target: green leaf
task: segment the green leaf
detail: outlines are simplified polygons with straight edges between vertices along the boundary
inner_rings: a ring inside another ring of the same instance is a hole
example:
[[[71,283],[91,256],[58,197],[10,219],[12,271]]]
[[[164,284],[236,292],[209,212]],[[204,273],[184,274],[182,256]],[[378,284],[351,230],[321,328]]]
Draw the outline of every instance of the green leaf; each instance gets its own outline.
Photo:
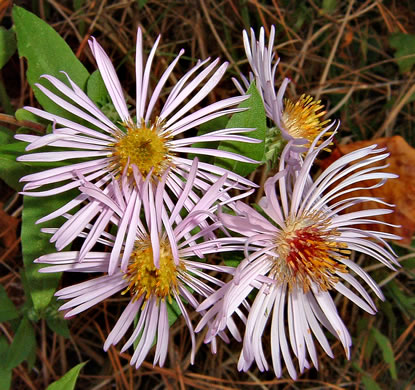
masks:
[[[9,345],[5,337],[4,336],[0,336],[0,368],[5,368],[6,364],[5,364],[9,347]]]
[[[19,182],[20,177],[32,172],[30,167],[16,161],[16,157],[22,154],[22,152],[17,152],[16,148],[19,143],[24,151],[24,143],[16,142],[12,144],[0,145],[0,177],[6,184],[12,188],[17,191],[22,191],[23,184]]]
[[[24,109],[21,108],[16,110],[15,115],[16,119],[22,121],[26,120],[27,121],[31,121],[36,123],[43,124],[43,122],[48,122],[34,114]]]
[[[49,327],[52,331],[62,336],[67,339],[70,338],[70,332],[66,320],[57,318],[47,318],[46,320]]]
[[[389,42],[390,46],[396,50],[395,55],[401,74],[410,71],[415,62],[415,35],[408,34],[402,33],[395,33],[389,37]],[[406,56],[412,56],[408,58],[400,59],[400,58]]]
[[[237,268],[241,261],[239,260],[224,260],[225,265],[229,267],[232,267]]]
[[[105,85],[99,70],[95,70],[91,75],[88,80],[87,85],[87,94],[96,104],[101,105],[108,101],[108,93]]]
[[[167,303],[167,307],[168,319],[169,326],[172,326],[181,314],[180,308],[175,300],[173,300],[172,303]]]
[[[0,368],[0,390],[9,390],[11,385],[12,375],[12,370],[4,368]]]
[[[46,312],[46,318],[47,324],[51,330],[65,338],[69,338],[70,334],[68,326],[68,321],[63,318],[62,313],[58,309],[60,305],[54,297]]]
[[[25,316],[19,326],[14,337],[13,341],[8,350],[6,361],[6,368],[11,369],[17,366],[26,359],[31,352],[36,343],[35,333],[33,328],[29,320]]]
[[[262,140],[263,142],[257,144],[237,142],[221,142],[218,149],[239,154],[262,162],[264,158],[265,148],[265,144],[264,140],[266,135],[266,119],[264,107],[260,96],[254,84],[252,84],[246,93],[251,95],[250,98],[240,104],[239,108],[249,108],[248,110],[234,114],[227,124],[226,128],[253,128],[257,129],[243,135]],[[260,164],[245,163],[222,158],[215,158],[215,164],[230,170],[233,172],[242,176],[246,176],[255,170]]]
[[[44,74],[52,75],[65,82],[67,82],[66,76],[60,72],[64,70],[80,88],[84,88],[89,75],[89,73],[76,57],[71,49],[55,30],[40,18],[26,10],[15,5],[12,12],[16,30],[18,51],[20,57],[26,57],[28,63],[28,67],[26,75],[27,79],[33,90],[38,101],[46,111],[74,120],[74,116],[70,114],[43,94],[34,84],[39,82],[48,87],[48,89],[54,90],[46,80],[40,80],[40,76]]]
[[[8,129],[4,127],[0,126],[0,145],[9,144],[7,143],[13,142],[14,138],[13,139],[14,133]]]
[[[6,368],[6,360],[9,347],[9,345],[5,337],[4,336],[0,336],[0,390],[6,390],[10,389],[11,383],[12,374],[12,370]]]
[[[381,389],[375,381],[370,377],[368,373],[363,370],[360,366],[360,365],[355,362],[353,362],[352,365],[356,370],[362,374],[362,381],[364,385],[366,390],[381,390]]]
[[[20,178],[26,175],[34,173],[47,168],[52,168],[65,165],[68,162],[37,163],[39,162],[24,162],[24,163],[16,161],[17,157],[25,154],[26,143],[18,141],[19,142],[6,143],[0,142],[0,178],[16,191],[21,191],[24,184],[19,182]]]
[[[25,153],[25,151],[26,143],[18,141],[14,142],[13,142],[6,144],[1,144],[0,147],[0,154],[4,155],[6,158],[15,160],[17,157]]]
[[[9,298],[3,286],[0,285],[0,322],[11,320],[17,318],[19,314],[13,303]]]
[[[54,382],[47,387],[47,390],[74,390],[80,371],[84,366],[87,362],[84,362],[77,365],[70,370],[62,377],[58,380]]]
[[[35,197],[24,196],[23,201],[22,231],[21,236],[22,241],[23,259],[30,292],[35,310],[41,314],[49,304],[54,293],[61,275],[60,273],[39,273],[38,270],[45,266],[40,264],[34,264],[33,261],[42,255],[48,254],[56,251],[54,245],[49,242],[50,235],[39,232],[42,225],[35,225],[37,220],[62,206],[75,197],[78,192],[73,190],[49,198],[45,201]],[[48,222],[43,226],[52,227],[60,226],[62,219],[57,219]]]
[[[389,339],[384,335],[376,328],[372,328],[371,331],[373,334],[378,345],[381,349],[384,361],[389,364],[389,368],[390,372],[392,378],[396,380],[397,378],[396,368],[394,354],[392,346]]]
[[[17,155],[13,155],[11,151],[6,150],[2,149],[10,142],[14,141],[13,137],[13,133],[6,128],[2,127],[0,130],[0,178],[10,187],[17,191],[21,191],[22,186],[19,182],[19,177],[24,174],[24,170],[16,160]]]
[[[0,26],[0,70],[5,65],[16,50],[16,39],[15,34],[13,30],[7,30],[2,26]]]
[[[362,377],[362,381],[364,385],[366,390],[381,390],[381,387],[377,384],[375,380],[368,375],[366,374],[365,373]]]

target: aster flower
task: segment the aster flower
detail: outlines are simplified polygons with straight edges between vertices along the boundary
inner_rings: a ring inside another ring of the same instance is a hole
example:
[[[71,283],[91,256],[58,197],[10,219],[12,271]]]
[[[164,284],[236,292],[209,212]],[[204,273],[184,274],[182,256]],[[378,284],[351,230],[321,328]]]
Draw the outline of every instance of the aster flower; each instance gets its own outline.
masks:
[[[304,94],[295,102],[283,97],[290,80],[285,78],[277,92],[275,88],[275,75],[279,59],[272,65],[275,54],[273,50],[275,29],[272,25],[267,47],[265,44],[264,27],[260,31],[259,41],[256,40],[254,30],[251,28],[251,39],[249,39],[247,31],[243,30],[243,38],[246,55],[252,71],[249,78],[242,76],[242,85],[234,78],[235,84],[241,94],[245,94],[251,81],[255,81],[258,90],[263,100],[267,117],[274,122],[277,128],[271,128],[267,137],[267,158],[271,159],[275,149],[281,148],[282,141],[279,135],[279,131],[286,141],[293,140],[293,144],[309,147],[311,143],[329,124],[330,120],[321,121],[321,117],[327,112],[322,111],[324,107],[320,100],[316,101],[310,96]],[[325,132],[326,137],[332,133]]]
[[[186,216],[182,217],[189,190],[196,180],[197,158],[191,168],[189,181],[177,202],[173,203],[165,190],[165,183],[169,172],[165,172],[153,191],[150,173],[145,180],[136,181],[134,186],[125,174],[120,181],[114,181],[109,185],[117,196],[109,197],[93,183],[83,182],[83,191],[101,202],[105,208],[101,215],[105,218],[111,219],[118,228],[116,236],[101,230],[97,241],[110,247],[112,252],[88,252],[80,263],[78,251],[52,253],[39,258],[34,262],[52,265],[39,271],[45,273],[66,271],[71,272],[104,273],[104,275],[60,290],[55,294],[58,298],[70,300],[59,309],[66,311],[65,317],[74,316],[115,294],[130,295],[130,301],[106,340],[104,350],[118,343],[127,332],[137,315],[139,320],[127,342],[123,345],[122,352],[139,341],[130,363],[138,368],[142,363],[157,337],[154,364],[163,365],[166,358],[169,340],[168,304],[176,303],[188,327],[192,343],[191,360],[193,364],[195,352],[195,337],[190,317],[182,300],[186,300],[193,310],[200,304],[194,295],[206,298],[224,283],[206,272],[233,273],[235,268],[211,264],[196,259],[212,253],[235,250],[240,244],[235,246],[230,238],[202,240],[221,225],[213,213],[216,207],[214,203],[228,190],[222,187],[227,180],[226,176],[219,179],[191,209]],[[226,326],[237,340],[242,340],[233,320],[229,319]],[[204,228],[200,229],[201,220],[214,220]],[[88,226],[92,230],[86,235],[93,235],[96,227]],[[221,332],[220,337],[228,341],[226,334]],[[212,348],[215,353],[217,347],[214,341]],[[135,168],[135,177],[139,174]],[[242,313],[237,312],[243,320]]]
[[[227,62],[218,67],[218,59],[207,65],[210,60],[200,61],[177,82],[170,92],[160,112],[156,114],[154,109],[166,82],[182,54],[183,49],[162,75],[147,102],[147,96],[150,89],[150,71],[160,37],[155,41],[144,67],[141,29],[138,28],[136,54],[136,121],[131,115],[124,99],[122,89],[111,61],[95,39],[90,40],[89,44],[112,102],[120,118],[120,123],[113,123],[66,74],[69,86],[49,74],[42,76],[66,98],[61,97],[42,85],[36,84],[42,92],[62,108],[79,118],[79,123],[33,107],[24,107],[27,111],[53,122],[53,132],[44,136],[17,135],[16,138],[29,143],[26,150],[30,151],[45,146],[63,148],[63,151],[52,151],[29,154],[18,157],[19,161],[46,162],[77,160],[64,166],[25,176],[20,180],[26,183],[23,194],[37,197],[52,196],[80,186],[79,174],[105,190],[112,177],[117,177],[125,170],[131,174],[133,165],[137,166],[142,176],[146,177],[151,171],[153,186],[165,172],[169,172],[166,182],[169,189],[178,196],[177,187],[183,188],[192,163],[190,159],[184,157],[185,153],[223,157],[245,162],[256,162],[251,159],[230,152],[207,148],[191,147],[194,143],[225,141],[256,142],[261,141],[240,135],[253,129],[239,128],[223,129],[199,136],[177,138],[188,130],[217,117],[242,111],[234,107],[247,97],[235,97],[216,102],[189,114],[192,109],[204,99],[220,80],[227,67]],[[256,184],[225,169],[206,163],[199,163],[194,186],[203,192],[222,175],[227,174],[227,181],[242,190]],[[42,218],[37,222],[43,222],[62,215],[82,203],[86,196],[81,194],[60,209]],[[98,213],[97,203],[82,208],[76,217],[82,231],[85,222]],[[50,187],[42,191],[32,191],[46,185]]]
[[[237,268],[233,280],[225,285],[202,303],[198,310],[203,311],[211,307],[197,327],[198,332],[207,322],[211,336],[222,329],[230,315],[251,292],[256,291],[254,302],[249,312],[238,369],[246,371],[255,361],[261,371],[269,369],[261,340],[267,324],[271,320],[270,328],[272,365],[275,373],[280,378],[284,361],[291,378],[297,377],[292,352],[297,357],[300,373],[312,363],[318,369],[317,351],[314,342],[314,337],[327,354],[333,357],[329,343],[323,331],[323,327],[340,340],[349,359],[352,341],[348,331],[338,313],[332,297],[332,292],[337,292],[348,298],[365,311],[373,315],[376,311],[375,305],[367,290],[367,286],[378,298],[383,299],[381,290],[370,276],[349,257],[352,250],[370,256],[391,269],[398,265],[395,254],[384,239],[400,239],[395,234],[359,229],[356,224],[387,224],[370,218],[393,212],[388,208],[377,208],[348,213],[346,209],[361,202],[375,202],[381,205],[392,206],[379,199],[371,197],[353,197],[339,201],[339,197],[362,187],[360,183],[365,180],[373,180],[374,184],[370,188],[380,187],[388,179],[397,176],[380,170],[384,167],[370,165],[386,158],[389,154],[373,145],[347,154],[330,165],[314,182],[310,181],[309,173],[318,153],[331,142],[331,137],[318,146],[319,138],[315,139],[305,158],[300,170],[295,170],[286,161],[291,141],[284,150],[280,163],[280,171],[265,183],[265,196],[259,202],[263,215],[241,201],[236,204],[236,215],[222,214],[220,218],[226,227],[246,238],[245,258]]]

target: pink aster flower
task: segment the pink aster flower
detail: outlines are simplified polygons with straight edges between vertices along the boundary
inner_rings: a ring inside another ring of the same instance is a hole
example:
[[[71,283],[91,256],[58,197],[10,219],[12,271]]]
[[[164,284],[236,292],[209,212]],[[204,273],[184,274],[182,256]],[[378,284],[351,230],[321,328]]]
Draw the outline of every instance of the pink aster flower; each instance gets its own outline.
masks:
[[[243,38],[246,55],[252,71],[248,78],[242,76],[242,86],[238,81],[234,79],[235,84],[241,94],[245,93],[249,86],[250,82],[254,81],[264,103],[266,114],[275,124],[281,132],[281,134],[285,140],[293,140],[293,144],[310,146],[312,141],[329,125],[329,120],[321,121],[320,117],[324,115],[326,111],[320,111],[325,107],[320,104],[322,101],[316,101],[310,96],[304,94],[295,102],[283,97],[290,80],[285,78],[277,92],[275,88],[275,75],[279,60],[278,58],[272,66],[275,55],[273,51],[275,32],[274,26],[271,26],[271,31],[267,46],[265,40],[264,28],[262,27],[260,31],[259,41],[256,40],[255,34],[253,29],[251,29],[251,39],[249,39],[248,34],[244,29],[243,34]],[[267,149],[272,149],[272,144],[279,140],[272,130],[268,136],[268,145]],[[325,132],[327,137],[331,133]]]
[[[393,270],[393,264],[398,265],[395,254],[384,239],[399,239],[397,235],[371,230],[363,230],[355,226],[361,224],[387,224],[370,218],[393,212],[388,208],[377,208],[347,213],[348,208],[358,203],[375,202],[381,205],[392,206],[377,198],[369,197],[355,197],[339,200],[339,197],[362,187],[360,183],[365,180],[373,180],[374,184],[370,188],[380,187],[388,179],[397,176],[380,170],[387,166],[370,166],[389,155],[374,145],[347,154],[330,165],[313,183],[310,179],[309,172],[319,152],[330,143],[331,137],[317,147],[320,139],[315,139],[305,158],[301,169],[296,171],[286,162],[290,141],[282,154],[279,173],[265,182],[265,196],[258,202],[264,213],[258,212],[241,201],[236,204],[236,215],[221,214],[220,218],[226,227],[246,238],[245,258],[237,268],[233,280],[222,287],[202,303],[198,310],[203,311],[211,307],[197,327],[197,332],[207,323],[211,337],[224,327],[228,318],[246,297],[255,290],[256,295],[248,316],[238,368],[246,372],[254,361],[261,371],[269,369],[263,349],[261,338],[270,320],[272,366],[276,375],[281,376],[284,361],[291,377],[295,379],[297,375],[292,354],[297,358],[300,373],[312,363],[318,369],[318,362],[315,339],[329,356],[334,357],[322,327],[326,329],[341,342],[349,359],[352,340],[347,329],[339,315],[332,297],[333,291],[342,294],[368,313],[375,314],[376,307],[366,287],[382,300],[382,292],[373,279],[357,264],[350,259],[350,252],[355,251],[370,256]]]
[[[195,337],[190,316],[183,302],[185,299],[193,310],[200,304],[195,296],[206,298],[225,283],[207,273],[211,271],[218,273],[234,273],[234,268],[197,261],[209,254],[240,249],[240,243],[235,244],[233,238],[207,239],[211,232],[222,226],[213,213],[216,208],[215,202],[229,189],[222,188],[227,179],[223,177],[210,187],[198,202],[189,207],[189,213],[184,217],[184,205],[188,200],[188,192],[196,180],[197,158],[191,168],[189,180],[177,201],[173,203],[165,190],[165,183],[168,176],[166,171],[153,190],[150,173],[145,180],[137,180],[135,185],[124,175],[120,181],[113,181],[110,185],[113,197],[108,196],[98,186],[87,182],[83,182],[83,192],[101,202],[105,208],[101,215],[103,219],[111,220],[118,228],[116,236],[104,231],[98,222],[95,226],[88,225],[87,237],[98,235],[95,241],[110,247],[112,252],[87,252],[79,262],[80,252],[76,251],[52,253],[39,258],[35,262],[53,265],[40,270],[46,273],[63,271],[70,272],[104,273],[104,275],[60,290],[55,295],[60,299],[70,300],[59,309],[66,311],[65,317],[71,317],[118,293],[130,295],[130,301],[105,341],[104,350],[118,343],[133,324],[134,319],[139,315],[139,320],[127,342],[123,345],[122,352],[127,350],[135,341],[139,340],[131,360],[131,365],[140,366],[157,338],[154,363],[162,366],[166,358],[169,340],[168,305],[174,302],[178,305],[188,327],[192,343],[191,360],[193,364],[195,352]],[[237,340],[242,340],[233,319],[229,319],[226,326]],[[208,220],[212,221],[199,230],[201,223]],[[226,334],[222,331],[219,336],[228,342]],[[211,350],[216,351],[215,340]],[[238,311],[238,315],[244,320],[242,313]],[[134,176],[139,175],[135,168]]]
[[[184,186],[193,161],[185,157],[186,153],[222,157],[245,162],[255,161],[231,152],[191,146],[199,142],[237,141],[244,142],[257,142],[261,141],[240,135],[253,129],[232,128],[215,131],[200,136],[180,137],[186,131],[215,118],[241,111],[234,107],[247,97],[234,97],[216,102],[193,112],[188,113],[204,99],[220,80],[227,68],[227,62],[218,67],[218,59],[207,65],[210,60],[200,61],[177,82],[170,92],[160,112],[154,110],[166,82],[184,51],[180,53],[164,72],[148,98],[150,87],[150,71],[160,37],[156,41],[144,65],[143,58],[142,33],[138,28],[136,54],[136,98],[135,121],[129,111],[113,65],[101,46],[93,38],[89,43],[111,100],[120,118],[120,123],[113,123],[66,74],[69,86],[49,74],[42,76],[65,97],[63,98],[42,85],[37,85],[42,92],[62,108],[79,118],[79,123],[33,107],[24,107],[27,111],[53,122],[53,132],[44,136],[17,135],[16,138],[29,143],[26,150],[30,151],[46,146],[64,149],[60,151],[52,151],[28,154],[18,157],[18,161],[44,162],[77,160],[64,166],[25,176],[20,180],[27,183],[22,194],[39,197],[52,196],[80,186],[80,174],[105,190],[112,177],[117,177],[125,170],[131,174],[133,165],[137,166],[142,176],[146,177],[151,171],[154,184],[167,170],[169,174],[166,180],[167,187],[179,196],[175,188]],[[199,163],[194,186],[203,192],[222,175],[227,174],[227,181],[242,190],[256,185],[246,179],[225,169],[206,163]],[[60,209],[42,218],[37,222],[43,222],[62,215],[85,201],[85,195],[81,194]],[[78,216],[81,222],[85,215],[99,212],[96,207],[82,208]],[[55,188],[39,191],[32,191],[53,183]]]

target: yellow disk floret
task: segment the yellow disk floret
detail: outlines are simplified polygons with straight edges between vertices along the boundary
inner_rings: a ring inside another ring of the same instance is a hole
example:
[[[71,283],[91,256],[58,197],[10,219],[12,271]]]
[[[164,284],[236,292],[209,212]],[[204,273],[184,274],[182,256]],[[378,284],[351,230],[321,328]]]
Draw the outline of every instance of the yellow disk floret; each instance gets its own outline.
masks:
[[[147,300],[151,295],[161,299],[171,296],[172,289],[177,289],[178,282],[177,277],[178,271],[184,267],[181,265],[176,265],[174,261],[169,243],[165,241],[160,242],[160,266],[158,269],[154,264],[153,253],[150,240],[149,239],[136,242],[136,249],[131,253],[130,260],[125,276],[129,283],[128,287],[124,290],[123,294],[129,291],[135,300],[144,295]]]
[[[320,100],[316,101],[310,96],[303,94],[294,104],[290,99],[285,99],[284,104],[285,107],[282,116],[282,121],[287,132],[294,138],[305,138],[311,143],[330,121],[330,120],[321,121],[321,117],[327,113],[325,111],[321,111],[324,107]],[[326,133],[326,136],[330,135],[332,133]]]
[[[318,213],[310,216],[295,220],[288,221],[286,227],[277,239],[277,252],[279,257],[275,259],[275,265],[272,272],[276,279],[289,284],[290,288],[294,286],[298,286],[302,288],[304,292],[309,291],[311,282],[316,283],[322,291],[328,291],[338,280],[335,272],[347,272],[346,266],[338,261],[346,257],[351,252],[347,250],[347,244],[333,240],[340,235],[336,229],[330,229],[327,223],[321,220]]]
[[[121,172],[125,169],[126,165],[129,164],[127,171],[130,175],[132,171],[131,165],[135,164],[143,176],[146,176],[153,167],[153,174],[160,177],[169,166],[169,161],[168,148],[166,144],[168,142],[168,138],[160,136],[158,131],[157,126],[146,127],[143,122],[140,128],[130,123],[125,125],[127,131],[125,135],[120,137],[119,141],[114,146],[114,150],[113,154],[116,158],[116,162]]]

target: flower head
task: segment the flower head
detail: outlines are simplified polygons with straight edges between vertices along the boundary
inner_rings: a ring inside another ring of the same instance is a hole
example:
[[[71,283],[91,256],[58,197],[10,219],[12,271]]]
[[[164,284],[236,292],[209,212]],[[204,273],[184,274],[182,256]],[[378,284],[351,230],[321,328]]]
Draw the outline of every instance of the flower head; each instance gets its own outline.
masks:
[[[271,351],[273,368],[278,377],[282,375],[282,360],[286,364],[290,377],[297,378],[292,353],[297,356],[300,372],[312,364],[318,368],[317,352],[313,340],[313,335],[327,354],[333,356],[330,346],[322,330],[322,326],[340,340],[348,357],[350,357],[351,338],[337,311],[331,295],[332,290],[344,295],[368,313],[374,314],[376,310],[374,302],[364,287],[365,283],[379,298],[383,298],[380,289],[370,276],[349,257],[352,250],[374,258],[390,268],[398,264],[394,254],[384,239],[399,239],[397,235],[357,228],[358,223],[383,224],[369,217],[393,212],[388,207],[347,213],[347,208],[361,202],[375,202],[382,205],[391,206],[379,199],[371,197],[356,197],[343,200],[335,200],[340,196],[358,189],[362,180],[374,180],[373,188],[380,186],[388,179],[397,176],[380,171],[385,167],[370,166],[375,162],[382,160],[389,155],[374,145],[350,153],[337,160],[320,175],[315,182],[311,181],[309,173],[316,156],[330,142],[330,138],[317,147],[318,139],[314,140],[299,171],[286,162],[291,143],[288,144],[281,157],[280,172],[265,182],[265,196],[259,202],[263,214],[239,201],[236,206],[236,215],[221,214],[221,220],[227,228],[246,237],[245,258],[237,268],[233,280],[209,297],[198,309],[205,310],[211,306],[195,330],[199,330],[208,322],[211,336],[222,329],[227,319],[247,296],[256,289],[256,296],[248,316],[241,355],[238,364],[238,369],[247,370],[255,360],[261,371],[269,368],[262,347],[261,339],[267,322],[271,321]],[[355,277],[360,277],[364,284]]]
[[[207,297],[225,283],[208,274],[209,270],[218,273],[233,273],[235,268],[210,264],[204,261],[197,261],[209,254],[235,250],[235,246],[230,245],[228,237],[216,239],[210,234],[222,225],[213,214],[216,202],[227,189],[223,189],[224,177],[214,184],[196,204],[188,205],[189,212],[184,216],[184,204],[189,201],[188,190],[194,183],[189,183],[176,202],[171,201],[165,189],[166,172],[153,190],[150,173],[146,178],[133,184],[125,175],[118,181],[113,181],[108,187],[115,194],[112,198],[92,183],[84,182],[82,191],[102,203],[102,219],[87,227],[85,244],[81,251],[59,252],[40,257],[36,263],[52,264],[40,272],[77,272],[100,273],[105,275],[62,289],[56,293],[59,299],[69,299],[60,309],[67,310],[65,317],[73,316],[118,293],[129,297],[129,302],[104,344],[104,350],[118,343],[139,315],[139,320],[131,336],[121,350],[126,351],[135,341],[139,340],[131,361],[138,368],[146,357],[157,337],[154,363],[163,366],[167,353],[169,339],[168,304],[176,303],[188,327],[192,342],[191,359],[193,363],[195,351],[195,338],[192,324],[183,300],[187,301],[193,310],[200,304],[195,296]],[[111,252],[85,251],[88,246],[97,242],[111,247]],[[105,231],[102,222],[106,218],[119,228],[115,236]],[[231,318],[227,325],[234,338],[241,340],[238,330]],[[197,158],[191,168],[190,180],[195,181],[197,166]],[[219,336],[227,341],[227,335],[222,332]],[[213,342],[213,352],[217,348]],[[53,228],[46,231],[53,232]]]
[[[261,28],[258,42],[252,28],[250,40],[247,33],[244,29],[243,36],[245,50],[252,72],[250,74],[249,81],[246,77],[242,77],[243,87],[236,79],[234,81],[240,93],[244,94],[250,82],[255,81],[258,90],[264,102],[266,114],[275,124],[280,131],[282,136],[286,141],[293,140],[293,144],[297,145],[304,150],[309,147],[316,137],[330,124],[330,120],[320,120],[325,113],[324,108],[320,100],[316,101],[310,96],[303,94],[296,102],[284,97],[285,91],[290,80],[285,77],[277,93],[275,89],[275,75],[279,59],[272,65],[275,55],[273,48],[275,33],[275,29],[272,25],[267,47],[265,44],[265,38],[264,27]],[[272,131],[268,134],[267,145],[267,149],[272,150],[275,144],[277,144],[281,141],[280,134]],[[325,136],[332,134],[325,131]]]
[[[246,142],[257,142],[261,141],[240,135],[253,129],[233,128],[214,131],[200,136],[180,137],[184,132],[212,119],[242,110],[234,107],[247,97],[235,97],[216,102],[193,112],[188,113],[206,97],[219,81],[227,68],[226,62],[217,68],[218,59],[207,65],[210,60],[200,61],[177,82],[170,92],[160,112],[156,113],[154,109],[165,84],[182,54],[183,49],[162,75],[148,100],[151,67],[160,38],[154,43],[145,65],[143,61],[142,32],[138,28],[136,54],[136,120],[131,116],[113,65],[101,46],[93,38],[89,43],[112,103],[119,117],[119,122],[112,122],[66,74],[69,86],[51,75],[42,76],[66,98],[61,97],[42,85],[37,85],[42,92],[66,111],[80,120],[75,121],[32,107],[24,107],[31,113],[53,122],[53,133],[44,136],[16,135],[17,139],[29,142],[26,150],[30,151],[45,146],[63,148],[63,151],[51,151],[29,154],[19,157],[18,161],[52,162],[76,160],[76,162],[64,166],[25,176],[21,180],[27,183],[22,194],[40,197],[58,194],[80,186],[80,174],[105,190],[112,177],[118,178],[124,171],[131,175],[133,166],[137,167],[143,178],[151,173],[152,186],[168,171],[166,182],[169,189],[178,196],[179,188],[183,188],[193,161],[185,157],[186,153],[224,157],[239,161],[252,162],[255,161],[232,152],[191,146],[199,142],[237,141]],[[225,169],[206,163],[199,163],[194,187],[203,192],[222,175],[227,174],[227,182],[244,191],[255,184]],[[60,209],[38,221],[43,222],[64,214],[84,202],[85,196],[81,194]],[[83,230],[83,218],[87,213],[98,212],[96,207],[82,207],[78,222]],[[42,191],[31,191],[46,185],[56,186]]]

